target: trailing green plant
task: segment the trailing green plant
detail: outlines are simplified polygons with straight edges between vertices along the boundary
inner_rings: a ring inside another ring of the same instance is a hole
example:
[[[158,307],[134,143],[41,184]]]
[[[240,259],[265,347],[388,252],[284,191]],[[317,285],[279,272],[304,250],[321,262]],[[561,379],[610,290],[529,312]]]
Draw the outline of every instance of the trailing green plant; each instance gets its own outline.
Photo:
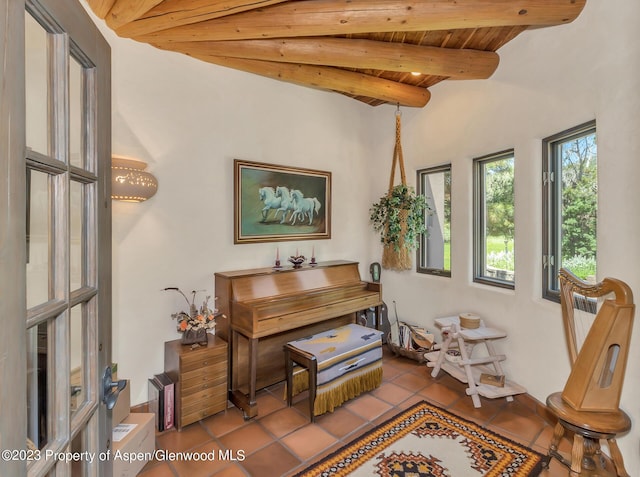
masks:
[[[392,246],[396,252],[403,246],[411,250],[417,247],[420,235],[426,232],[425,217],[430,209],[424,196],[416,194],[413,188],[403,184],[393,186],[392,192],[380,198],[378,202],[373,204],[370,210],[370,218],[374,228],[380,235],[380,241],[385,245]]]

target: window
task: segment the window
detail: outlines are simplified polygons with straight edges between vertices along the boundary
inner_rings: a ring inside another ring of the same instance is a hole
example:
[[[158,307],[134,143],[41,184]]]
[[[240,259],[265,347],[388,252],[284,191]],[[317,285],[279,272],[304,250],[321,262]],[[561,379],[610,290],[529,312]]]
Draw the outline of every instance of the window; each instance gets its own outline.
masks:
[[[450,259],[450,247],[451,243],[450,236],[451,212],[451,165],[442,166],[419,170],[417,174],[418,194],[425,196],[430,210],[425,217],[426,231],[420,238],[419,242],[417,263],[417,272],[445,276],[451,276]]]
[[[559,301],[558,272],[563,266],[585,281],[595,283],[596,278],[596,233],[597,211],[597,144],[595,120],[542,140],[543,141],[543,298]]]
[[[515,280],[514,247],[514,233],[515,229],[514,216],[514,151],[510,150],[474,159],[474,235],[473,239],[474,253],[474,281],[507,288],[514,288]]]

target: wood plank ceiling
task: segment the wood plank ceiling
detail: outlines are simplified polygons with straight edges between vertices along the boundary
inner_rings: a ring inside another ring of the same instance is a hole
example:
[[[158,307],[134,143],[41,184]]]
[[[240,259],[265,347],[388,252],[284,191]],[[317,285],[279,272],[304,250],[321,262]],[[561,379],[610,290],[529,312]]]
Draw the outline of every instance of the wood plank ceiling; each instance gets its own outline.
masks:
[[[225,0],[87,0],[95,14],[120,36],[151,44],[157,48],[179,52],[204,61],[297,84],[341,93],[373,106],[386,103],[422,108],[430,99],[429,87],[444,80],[485,79],[492,75],[499,63],[498,49],[527,28],[560,25],[573,21],[583,9],[585,0]]]

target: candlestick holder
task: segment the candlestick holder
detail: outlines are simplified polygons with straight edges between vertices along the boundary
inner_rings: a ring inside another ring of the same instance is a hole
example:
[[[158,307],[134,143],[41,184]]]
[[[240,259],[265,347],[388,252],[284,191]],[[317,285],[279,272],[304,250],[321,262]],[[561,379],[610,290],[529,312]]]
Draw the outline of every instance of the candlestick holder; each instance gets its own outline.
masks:
[[[316,266],[317,264],[315,256],[312,256],[309,263],[310,266]]]
[[[273,267],[274,270],[278,270],[282,268],[280,260],[279,248],[277,246],[276,251],[275,263]]]

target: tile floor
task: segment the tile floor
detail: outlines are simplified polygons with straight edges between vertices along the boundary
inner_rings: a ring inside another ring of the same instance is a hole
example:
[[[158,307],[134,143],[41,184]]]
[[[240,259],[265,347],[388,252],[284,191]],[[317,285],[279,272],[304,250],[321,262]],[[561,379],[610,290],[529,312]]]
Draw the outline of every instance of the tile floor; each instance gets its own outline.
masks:
[[[156,434],[156,447],[171,452],[193,451],[200,453],[227,451],[226,459],[210,461],[179,461],[149,462],[138,477],[229,477],[233,476],[268,477],[280,477],[292,475],[418,401],[426,400],[545,454],[553,429],[538,413],[536,401],[526,395],[517,396],[514,401],[482,399],[482,407],[476,409],[464,392],[465,386],[442,371],[437,379],[430,376],[431,369],[408,359],[394,356],[385,349],[382,385],[374,391],[366,393],[344,404],[333,412],[318,417],[314,424],[309,423],[307,401],[304,395],[297,396],[292,407],[287,408],[281,383],[260,391],[258,395],[259,416],[246,422],[241,411],[234,407],[185,428],[180,432],[173,430]],[[549,469],[542,472],[541,477],[568,476],[568,471],[553,459]],[[568,444],[564,442],[562,448],[568,451]]]

